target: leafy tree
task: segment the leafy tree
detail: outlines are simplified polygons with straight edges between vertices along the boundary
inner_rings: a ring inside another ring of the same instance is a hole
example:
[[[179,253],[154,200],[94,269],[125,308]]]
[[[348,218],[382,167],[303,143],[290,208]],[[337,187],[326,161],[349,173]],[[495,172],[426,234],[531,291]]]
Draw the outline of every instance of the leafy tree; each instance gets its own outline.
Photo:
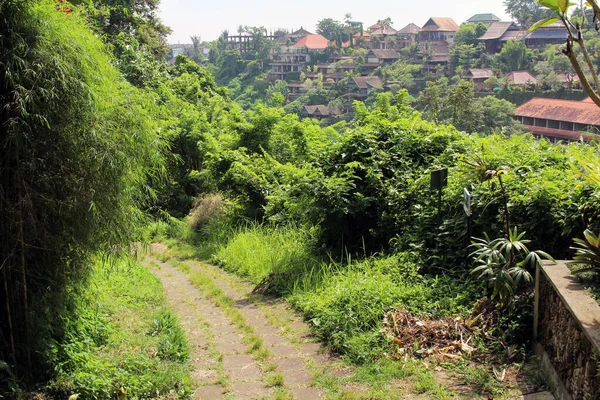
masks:
[[[497,130],[500,130],[506,132],[512,132],[519,131],[519,124],[512,118],[516,110],[516,106],[510,102],[493,96],[485,96],[478,100],[481,118],[476,131],[483,133],[492,133]]]
[[[157,16],[160,0],[92,0],[91,15],[97,26],[108,38],[111,43],[118,43],[117,39],[123,35],[133,38],[158,58],[163,57],[167,54],[166,37],[172,30],[163,24]],[[117,46],[116,50],[118,54],[125,49]]]
[[[192,42],[193,50],[193,54],[190,58],[197,62],[198,63],[202,61],[203,57],[201,45],[202,41],[201,42],[201,38],[199,35],[195,35],[190,37],[190,38]]]
[[[316,27],[317,27],[316,32],[327,38],[329,41],[337,40],[339,35],[344,31],[344,25],[342,22],[335,20],[331,18],[325,18],[319,21],[318,20]],[[344,36],[340,39],[345,41],[346,37],[344,32]]]
[[[533,65],[533,59],[534,55],[532,51],[528,49],[522,41],[512,40],[507,42],[499,53],[494,56],[494,63],[499,70],[506,73],[514,71],[525,70],[529,70]]]
[[[544,18],[552,16],[551,12],[543,7],[535,0],[504,0],[505,11],[520,25],[526,30],[536,22]]]
[[[442,78],[436,82],[432,81],[428,81],[425,88],[417,99],[417,103],[420,109],[422,109],[426,118],[436,122],[438,122],[445,118],[444,111],[447,107],[446,99],[448,88],[448,82],[447,78]]]
[[[478,38],[482,36],[488,29],[486,25],[481,23],[474,24],[472,23],[467,23],[461,25],[459,29],[456,33],[454,39],[454,45],[468,45],[477,46],[479,43]]]
[[[567,1],[551,0],[537,0],[538,6],[543,5],[545,11],[549,12],[550,16],[537,22],[529,30],[534,30],[540,27],[556,22],[560,21],[567,31],[567,37],[566,46],[563,52],[568,58],[586,92],[594,102],[600,107],[600,80],[598,77],[597,69],[588,47],[588,43],[586,38],[590,37],[585,27],[590,26],[585,22],[586,18],[586,9],[591,8],[593,16],[592,22],[596,22],[600,16],[600,5],[597,0],[591,0],[586,2],[579,10],[582,14],[574,15],[570,12],[570,7],[574,4]]]
[[[485,46],[480,42],[479,45],[475,46],[467,44],[457,44],[453,46],[450,52],[450,57],[449,68],[451,73],[455,73],[459,67],[465,72],[474,67],[483,67],[482,63],[483,57],[486,53]]]
[[[458,84],[450,90],[448,97],[448,101],[451,106],[451,118],[450,122],[459,129],[468,132],[474,132],[477,127],[477,121],[479,117],[479,105],[475,100],[475,90],[473,82],[462,80]]]

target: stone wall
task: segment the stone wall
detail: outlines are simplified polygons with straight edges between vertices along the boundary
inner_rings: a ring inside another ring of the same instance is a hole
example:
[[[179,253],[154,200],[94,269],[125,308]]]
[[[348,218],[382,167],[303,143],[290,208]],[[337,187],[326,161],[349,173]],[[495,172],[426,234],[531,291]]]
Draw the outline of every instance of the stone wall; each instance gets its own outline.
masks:
[[[600,379],[598,372],[600,349],[600,307],[585,291],[575,277],[571,275],[563,261],[556,265],[548,265],[538,271],[536,285],[536,341],[544,359],[554,370],[549,373],[561,381],[554,383],[553,391],[558,398],[589,399],[600,399]]]

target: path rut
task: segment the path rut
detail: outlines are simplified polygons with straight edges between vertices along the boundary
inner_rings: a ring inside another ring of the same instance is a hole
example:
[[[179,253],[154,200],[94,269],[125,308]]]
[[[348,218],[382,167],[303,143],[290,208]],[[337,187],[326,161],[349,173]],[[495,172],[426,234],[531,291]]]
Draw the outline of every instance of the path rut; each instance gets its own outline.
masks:
[[[195,261],[177,262],[163,262],[151,255],[147,257],[145,263],[162,282],[169,302],[178,315],[189,342],[192,362],[192,376],[197,386],[193,399],[218,399],[222,398],[249,399],[273,398],[320,399],[325,397],[324,392],[312,384],[326,373],[339,377],[347,377],[350,373],[349,369],[343,367],[336,358],[328,354],[310,334],[308,326],[284,302],[251,295],[252,286],[229,276],[217,267]],[[207,288],[192,281],[194,274],[206,277],[215,285]],[[230,300],[229,305],[217,304],[218,291]],[[152,246],[154,255],[159,254],[163,246],[156,244]],[[263,344],[257,355],[256,336]]]

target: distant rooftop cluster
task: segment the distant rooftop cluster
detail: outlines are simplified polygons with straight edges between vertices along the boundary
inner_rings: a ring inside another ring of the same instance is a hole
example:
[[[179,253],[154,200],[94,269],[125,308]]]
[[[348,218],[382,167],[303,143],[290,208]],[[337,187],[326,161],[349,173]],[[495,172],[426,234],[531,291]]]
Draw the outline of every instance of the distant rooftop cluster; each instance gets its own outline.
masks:
[[[411,22],[397,31],[390,23],[380,21],[365,28],[360,23],[360,30],[342,44],[302,28],[289,33],[267,34],[267,38],[277,41],[279,45],[271,54],[269,80],[287,82],[289,94],[287,100],[291,101],[307,93],[314,81],[319,81],[326,89],[344,80],[347,89],[341,109],[322,104],[306,105],[301,112],[301,116],[320,119],[331,118],[349,111],[353,100],[365,100],[373,90],[387,90],[398,82],[385,80],[372,74],[379,67],[392,64],[400,59],[399,51],[407,48],[416,49],[424,61],[422,69],[425,74],[446,67],[450,60],[450,52],[460,26],[450,17],[431,17],[421,26]],[[587,139],[594,134],[585,132],[600,131],[600,109],[588,100],[582,102],[535,98],[518,108],[515,118],[523,123],[534,134],[549,137],[553,140],[574,140]],[[492,13],[474,14],[463,23],[480,23],[486,25],[487,31],[477,39],[490,55],[500,52],[506,43],[513,40],[522,41],[529,49],[540,49],[550,44],[563,44],[568,32],[559,24],[546,25],[533,32],[528,32],[512,21],[503,21]],[[464,77],[473,82],[477,91],[489,91],[501,88],[490,87],[491,83],[500,86],[536,87],[538,78],[527,71],[514,71],[501,75],[488,68],[470,68]],[[244,52],[252,50],[252,35],[230,35],[226,38],[229,48]],[[365,49],[367,54],[360,61],[353,52],[343,52],[344,48]],[[576,75],[556,77],[568,86],[577,81]],[[173,51],[183,51],[173,45]]]

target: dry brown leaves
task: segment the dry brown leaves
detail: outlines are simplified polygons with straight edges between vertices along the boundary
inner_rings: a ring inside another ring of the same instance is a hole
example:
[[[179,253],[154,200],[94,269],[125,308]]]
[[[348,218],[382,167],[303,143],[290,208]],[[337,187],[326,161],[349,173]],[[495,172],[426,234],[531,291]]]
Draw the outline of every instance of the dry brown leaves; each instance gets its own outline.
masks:
[[[497,319],[494,304],[487,300],[477,303],[471,316],[466,319],[460,317],[450,318],[430,318],[422,316],[417,316],[403,309],[393,309],[387,312],[384,318],[383,332],[394,344],[394,356],[400,357],[406,354],[423,357],[433,355],[440,355],[445,358],[453,359],[462,357],[467,354],[470,358],[476,355],[477,351],[473,342],[473,338],[476,333],[482,333],[487,336],[486,332],[493,326]]]

